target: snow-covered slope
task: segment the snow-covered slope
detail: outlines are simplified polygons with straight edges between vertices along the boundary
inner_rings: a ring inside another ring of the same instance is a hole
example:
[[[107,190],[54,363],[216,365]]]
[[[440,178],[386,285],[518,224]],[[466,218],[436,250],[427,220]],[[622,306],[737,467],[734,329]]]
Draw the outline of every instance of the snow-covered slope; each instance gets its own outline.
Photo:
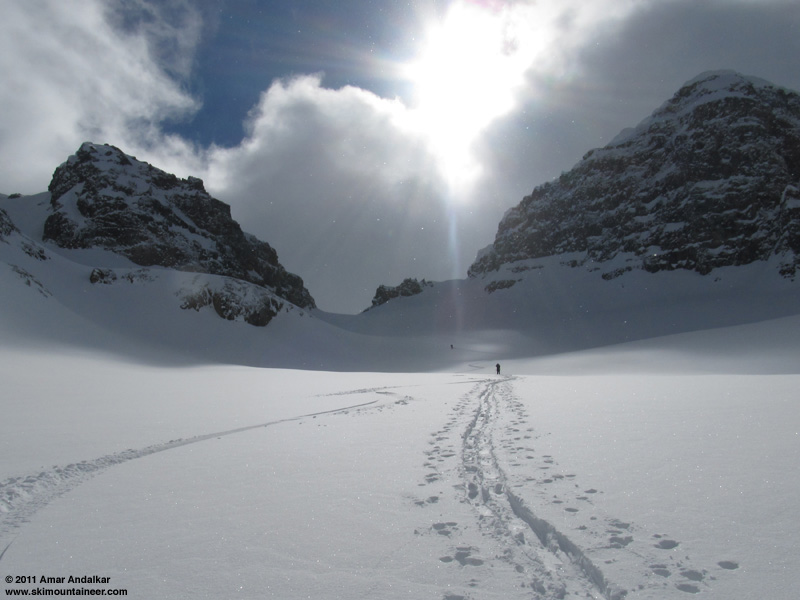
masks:
[[[467,279],[379,289],[372,309],[356,317],[319,312],[299,277],[284,272],[272,247],[243,233],[225,205],[207,195],[198,179],[181,180],[106,145],[86,144],[55,171],[49,194],[0,199],[0,269],[2,310],[0,329],[26,345],[37,339],[125,353],[139,360],[169,360],[334,370],[430,370],[454,367],[476,357],[538,356],[795,315],[800,307],[800,283],[796,275],[800,235],[800,96],[766,82],[726,71],[698,76],[637,127],[618,136],[609,146],[591,152],[570,172],[536,190],[503,218],[494,244],[478,257]],[[247,324],[270,324],[264,331]]]
[[[60,248],[102,248],[129,258],[134,263],[143,267],[160,266],[186,272],[206,273],[236,279],[239,283],[228,281],[224,292],[213,286],[205,286],[186,301],[194,306],[211,305],[225,319],[242,313],[250,324],[265,325],[287,301],[301,308],[313,308],[314,302],[300,278],[284,270],[273,247],[248,234],[231,218],[230,207],[210,196],[196,177],[183,180],[125,154],[114,146],[85,143],[76,153],[56,169],[49,187],[51,208],[42,226],[43,240],[53,240]],[[93,280],[112,285],[117,275],[111,271],[94,273]],[[243,306],[236,305],[239,294],[243,297]]]
[[[755,322],[798,314],[798,284],[775,274],[775,264],[768,262],[717,269],[712,279],[684,269],[653,274],[638,270],[616,280],[604,281],[599,272],[563,266],[559,258],[532,260],[529,275],[512,287],[487,294],[481,278],[435,283],[413,297],[396,298],[361,315],[333,315],[286,305],[265,329],[250,326],[241,316],[231,321],[220,319],[212,308],[182,309],[197,290],[215,286],[223,292],[231,280],[221,276],[182,272],[160,267],[143,268],[114,253],[99,249],[65,250],[27,237],[24,232],[31,218],[31,204],[47,214],[47,194],[2,201],[8,214],[21,224],[19,231],[10,231],[0,243],[0,332],[21,346],[55,342],[80,349],[121,353],[140,362],[218,363],[330,370],[412,371],[446,369],[474,360],[546,355],[685,332]],[[112,270],[117,276],[111,284],[91,281],[95,270]]]
[[[519,600],[677,600],[685,597],[794,599],[800,582],[795,562],[800,489],[799,475],[800,306],[796,282],[779,274],[785,254],[741,265],[719,266],[708,276],[691,269],[627,271],[623,254],[597,269],[576,254],[516,260],[484,276],[420,286],[420,294],[399,295],[359,316],[334,315],[285,303],[266,327],[252,327],[240,313],[224,320],[210,307],[181,306],[205,287],[223,291],[243,279],[136,263],[107,248],[66,248],[42,239],[42,226],[53,211],[50,194],[0,199],[0,564],[5,590],[60,594],[76,588],[149,600],[194,598]],[[609,266],[625,271],[620,277],[602,278]],[[246,300],[247,286],[231,292]]]
[[[784,317],[798,313],[798,290],[793,281],[776,276],[770,262],[717,270],[714,279],[684,270],[653,275],[639,270],[623,280],[603,281],[598,273],[559,265],[557,260],[512,287],[487,294],[480,279],[438,282],[412,297],[398,298],[358,316],[334,315],[287,305],[266,328],[252,327],[240,317],[231,321],[220,319],[211,308],[184,309],[186,299],[201,286],[226,286],[229,280],[220,276],[181,272],[161,267],[141,268],[115,253],[97,249],[65,250],[27,238],[21,230],[7,234],[0,244],[0,331],[6,340],[14,339],[20,347],[54,342],[78,349],[121,353],[140,362],[217,363],[329,370],[419,371],[451,368],[476,360],[539,356],[667,335]],[[47,212],[47,195],[3,201],[9,215],[29,214],[30,203]],[[97,268],[114,270],[118,277],[112,284],[92,283],[92,274]]]
[[[82,352],[46,345],[24,348],[0,336],[0,567],[7,590],[125,590],[129,599],[184,598],[301,599],[399,598],[561,600],[565,598],[677,600],[695,592],[708,599],[752,598],[793,599],[800,582],[794,562],[800,495],[797,391],[800,380],[800,316],[739,327],[692,333],[568,355],[502,359],[502,376],[493,374],[498,348],[485,339],[460,368],[447,373],[335,373],[216,365],[190,366],[134,364],[107,352]],[[380,350],[399,364],[407,359],[409,349],[385,344]],[[68,576],[89,577],[89,583],[66,584]]]
[[[494,244],[482,252],[470,269],[470,276],[490,277],[487,289],[513,285],[531,265],[516,263],[543,257],[570,254],[570,265],[598,270],[608,280],[639,268],[651,273],[682,268],[706,275],[719,268],[775,259],[775,271],[786,277],[795,278],[800,250],[800,95],[762,80],[727,71],[705,73],[684,85],[673,97],[635,128],[625,131],[606,147],[590,151],[574,168],[557,179],[541,186],[505,215],[500,224]],[[493,275],[502,266],[505,277]]]

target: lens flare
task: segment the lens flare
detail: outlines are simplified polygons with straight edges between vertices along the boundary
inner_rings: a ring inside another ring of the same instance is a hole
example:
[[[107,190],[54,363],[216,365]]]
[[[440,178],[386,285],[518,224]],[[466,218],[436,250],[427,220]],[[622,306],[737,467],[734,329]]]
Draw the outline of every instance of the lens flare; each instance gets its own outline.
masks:
[[[429,25],[417,59],[405,66],[405,77],[412,83],[414,90],[413,109],[416,125],[425,133],[440,164],[442,174],[451,189],[457,195],[481,176],[481,167],[472,154],[472,147],[479,134],[493,121],[514,108],[516,91],[523,85],[525,71],[530,66],[532,45],[523,33],[530,29],[530,9],[524,6],[512,6],[497,2],[471,3],[460,2],[452,4],[442,21]]]
[[[639,0],[599,0],[590,3],[583,0],[454,0],[440,19],[430,19],[415,59],[403,66],[402,73],[414,90],[411,110],[416,127],[427,139],[454,198],[462,197],[482,175],[481,164],[475,159],[475,142],[491,123],[516,109],[524,96],[529,102],[543,82],[569,77],[575,68],[575,51],[584,45],[598,31],[619,22],[639,6]]]

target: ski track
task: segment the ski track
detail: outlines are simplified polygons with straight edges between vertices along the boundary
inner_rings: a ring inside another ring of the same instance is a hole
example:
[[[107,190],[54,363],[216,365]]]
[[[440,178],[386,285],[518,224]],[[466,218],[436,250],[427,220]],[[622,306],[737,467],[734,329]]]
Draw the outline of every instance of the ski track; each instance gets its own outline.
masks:
[[[627,597],[659,598],[671,589],[692,594],[709,589],[709,582],[739,567],[735,561],[720,560],[712,572],[691,566],[689,556],[673,552],[681,543],[660,532],[640,539],[636,526],[600,512],[591,501],[598,489],[579,487],[575,474],[557,472],[558,465],[552,456],[537,453],[533,447],[537,435],[524,404],[514,395],[513,375],[454,382],[472,384],[470,391],[460,398],[443,428],[432,433],[423,467],[428,470],[419,486],[448,482],[450,491],[411,499],[418,508],[466,504],[474,521],[468,524],[442,519],[419,529],[448,541],[451,554],[438,558],[443,563],[457,565],[462,571],[455,574],[452,589],[441,600],[473,600],[471,593],[483,585],[478,570],[498,567],[517,581],[506,586],[519,591],[513,597],[540,600],[561,600],[569,597],[620,600]],[[16,531],[42,507],[108,468],[134,459],[215,438],[327,414],[360,414],[405,406],[417,399],[388,391],[394,387],[374,387],[323,395],[331,396],[373,393],[387,396],[391,401],[377,400],[148,446],[116,453],[0,482],[0,560],[11,545]],[[615,582],[603,569],[620,562],[626,575],[625,586]],[[562,507],[571,520],[569,526],[555,524],[553,506]]]
[[[506,376],[479,381],[455,406],[445,428],[432,433],[425,467],[429,470],[420,486],[448,482],[456,497],[454,501],[469,504],[477,526],[443,518],[426,529],[429,533],[441,535],[454,542],[453,552],[439,560],[472,569],[463,584],[463,594],[445,594],[442,600],[471,600],[470,590],[481,587],[477,571],[485,562],[515,574],[520,598],[551,600],[573,597],[619,600],[628,596],[654,598],[699,593],[724,572],[739,567],[720,562],[714,573],[693,567],[687,555],[674,551],[681,543],[662,533],[640,536],[636,526],[603,513],[591,502],[598,489],[579,487],[575,474],[558,472],[553,456],[537,454],[533,446],[536,435],[524,405],[513,393],[514,378]],[[414,501],[418,507],[448,506],[447,492]],[[468,530],[477,528],[481,537],[466,537]],[[625,580],[617,583],[604,569]],[[483,537],[485,548],[477,547]]]
[[[328,414],[341,413],[372,406],[380,401],[374,400],[369,402],[252,425],[152,445],[139,449],[131,449],[103,456],[96,459],[54,467],[34,474],[12,477],[0,483],[0,546],[5,548],[0,555],[0,561],[13,540],[9,541],[10,537],[39,510],[57,498],[110,467],[132,460],[180,447],[251,430]],[[356,390],[348,393],[352,394],[371,392],[379,392],[379,388],[366,390]]]

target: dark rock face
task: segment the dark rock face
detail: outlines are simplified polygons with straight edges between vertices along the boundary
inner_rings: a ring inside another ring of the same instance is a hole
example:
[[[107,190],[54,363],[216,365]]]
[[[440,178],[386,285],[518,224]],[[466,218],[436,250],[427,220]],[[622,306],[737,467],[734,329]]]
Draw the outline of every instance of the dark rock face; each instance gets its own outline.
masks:
[[[283,303],[273,295],[260,288],[246,282],[224,277],[221,283],[214,286],[214,282],[196,282],[190,290],[184,290],[179,294],[182,300],[181,308],[199,310],[206,306],[212,307],[219,317],[229,320],[234,320],[240,317],[246,322],[255,326],[266,326],[271,320],[283,307]]]
[[[9,244],[13,245],[18,244],[19,248],[26,254],[34,259],[42,261],[49,260],[47,253],[41,245],[21,234],[21,233],[8,214],[4,209],[0,209],[0,243]],[[14,237],[18,239],[10,239]],[[8,198],[12,198],[13,195]]]
[[[201,180],[196,178],[181,179],[125,154],[113,146],[84,143],[77,153],[56,169],[49,187],[53,212],[46,220],[43,237],[65,248],[100,247],[123,255],[140,266],[158,265],[179,270],[225,276],[267,288],[276,295],[299,307],[315,308],[314,301],[298,276],[287,272],[278,261],[277,253],[270,245],[242,231],[238,223],[231,218],[230,207],[206,193]]]
[[[12,221],[4,209],[0,209],[0,242],[5,242],[5,239],[13,233],[19,231]]]
[[[407,278],[399,286],[390,286],[382,285],[377,288],[375,295],[372,301],[373,308],[384,304],[392,299],[399,297],[406,297],[416,295],[422,292],[425,287],[434,285],[428,282],[423,279],[420,283],[417,279]]]
[[[626,266],[608,270],[603,276],[608,280],[636,267],[651,272],[685,268],[705,275],[717,267],[748,264],[778,256],[782,276],[795,277],[800,265],[800,95],[760,80],[724,71],[703,74],[680,89],[675,96],[634,129],[624,131],[605,148],[590,151],[572,170],[538,188],[502,218],[494,244],[481,252],[469,271],[471,278],[517,261],[578,252],[575,267],[592,261],[602,269],[604,261],[623,257]]]

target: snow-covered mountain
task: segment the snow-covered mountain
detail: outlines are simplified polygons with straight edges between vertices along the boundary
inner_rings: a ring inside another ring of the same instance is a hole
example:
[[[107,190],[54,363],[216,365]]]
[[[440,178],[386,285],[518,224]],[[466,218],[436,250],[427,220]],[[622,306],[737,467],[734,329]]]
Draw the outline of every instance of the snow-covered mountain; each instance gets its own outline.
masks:
[[[272,246],[244,232],[232,218],[229,206],[210,196],[198,178],[181,179],[125,154],[114,146],[84,143],[76,153],[56,169],[49,187],[49,206],[46,214],[37,210],[36,203],[19,199],[16,206],[27,222],[39,214],[43,223],[33,223],[26,236],[15,226],[7,212],[0,208],[1,240],[11,243],[10,237],[15,233],[19,244],[44,260],[49,255],[41,243],[51,242],[63,250],[101,249],[126,258],[143,269],[118,271],[97,263],[88,278],[92,284],[118,285],[120,281],[152,281],[156,276],[151,267],[158,266],[198,275],[179,295],[182,308],[200,309],[208,305],[225,319],[242,318],[252,325],[265,325],[288,303],[301,308],[314,308],[314,301],[299,276],[286,272]],[[63,254],[76,258],[76,252]]]
[[[380,285],[377,289],[372,301],[372,308],[386,303],[395,298],[412,296],[421,293],[426,286],[431,286],[432,284],[423,279],[421,282],[416,279],[410,278],[406,278],[400,285],[394,286]]]
[[[170,267],[176,270],[220,275],[264,288],[299,307],[312,308],[315,302],[299,277],[286,271],[279,262],[276,251],[268,244],[244,232],[231,216],[230,207],[206,193],[201,180],[193,177],[183,180],[127,155],[113,146],[84,143],[76,153],[56,169],[49,187],[52,211],[44,222],[43,239],[52,241],[62,248],[102,248],[123,255],[138,265]],[[247,316],[256,324],[266,324],[279,302],[270,299],[271,311],[267,308],[258,316]],[[221,315],[225,317],[224,299],[216,292],[209,292],[209,300]],[[93,279],[107,283],[115,281],[115,273],[97,272]],[[196,304],[204,301],[202,295],[188,301]]]
[[[640,268],[650,273],[682,268],[706,275],[719,268],[775,259],[778,273],[794,279],[800,263],[800,95],[762,80],[729,71],[703,73],[683,86],[676,94],[636,127],[622,132],[608,146],[588,152],[576,166],[556,180],[538,187],[502,218],[494,243],[482,252],[469,270],[470,277],[482,277],[500,270],[504,275],[490,277],[488,291],[513,285],[531,265],[525,261],[551,256],[568,256],[571,265],[598,269],[606,280]]]
[[[0,558],[8,595],[121,594],[137,599],[230,598],[356,598],[677,600],[699,593],[702,598],[796,598],[799,578],[795,563],[800,496],[797,389],[800,384],[800,303],[794,221],[796,161],[771,224],[732,192],[691,199],[719,208],[707,218],[731,219],[744,232],[711,247],[703,235],[704,213],[670,228],[683,233],[696,261],[648,262],[611,233],[581,240],[580,221],[589,210],[562,198],[563,243],[541,253],[500,255],[505,237],[484,256],[498,260],[464,279],[434,283],[412,280],[378,290],[373,308],[359,315],[331,315],[313,308],[305,289],[284,273],[267,246],[241,233],[224,206],[205,195],[198,180],[181,181],[106,146],[89,145],[57,171],[50,193],[0,198]],[[661,207],[648,205],[640,240],[666,236]],[[755,260],[732,252],[750,238],[764,247],[773,249]],[[770,215],[768,195],[747,202]],[[697,263],[702,249],[728,262]],[[269,326],[254,327],[265,308]]]
[[[371,309],[359,315],[334,315],[317,310],[300,277],[286,272],[272,247],[247,234],[231,219],[229,207],[206,193],[199,178],[181,180],[108,146],[88,143],[56,170],[49,191],[33,196],[0,196],[0,334],[26,344],[41,340],[124,353],[145,360],[176,360],[336,370],[424,370],[448,368],[482,355],[489,360],[566,352],[673,334],[792,316],[800,313],[800,282],[796,276],[800,246],[800,95],[730,71],[700,75],[637,127],[621,134],[607,147],[589,152],[573,170],[540,187],[504,216],[494,244],[480,253],[465,279],[434,283],[409,280],[397,287],[379,287]]]
[[[403,331],[407,336],[439,331],[456,337],[463,330],[504,331],[493,343],[510,348],[518,335],[531,353],[559,352],[707,328],[721,327],[796,314],[800,305],[800,284],[796,275],[800,261],[800,96],[759,79],[719,70],[697,76],[635,128],[624,131],[606,147],[590,151],[572,170],[541,186],[503,217],[494,243],[479,253],[465,280],[437,283],[410,297],[398,297],[369,311],[360,321],[338,319],[336,324],[358,331],[391,334],[395,312],[404,314]]]

